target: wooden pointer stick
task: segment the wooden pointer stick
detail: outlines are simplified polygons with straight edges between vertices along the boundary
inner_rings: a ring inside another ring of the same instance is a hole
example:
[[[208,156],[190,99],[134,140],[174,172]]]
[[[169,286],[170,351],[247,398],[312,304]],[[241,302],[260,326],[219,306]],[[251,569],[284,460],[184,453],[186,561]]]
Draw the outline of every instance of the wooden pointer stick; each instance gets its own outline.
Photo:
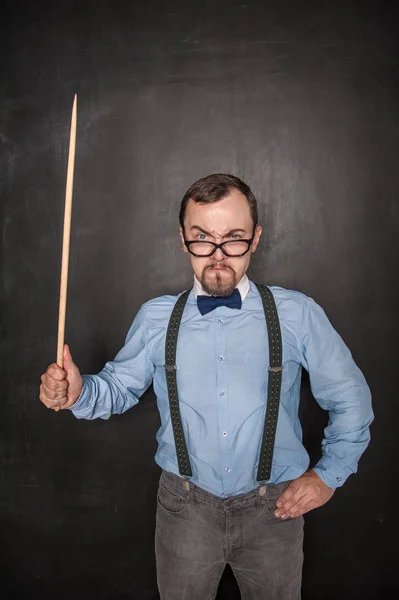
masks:
[[[66,310],[67,292],[69,257],[71,222],[72,206],[73,186],[75,157],[77,118],[77,95],[75,94],[73,105],[70,132],[69,150],[67,172],[64,220],[62,256],[60,294],[58,331],[57,354],[57,363],[59,367],[63,368],[63,356],[65,332]]]

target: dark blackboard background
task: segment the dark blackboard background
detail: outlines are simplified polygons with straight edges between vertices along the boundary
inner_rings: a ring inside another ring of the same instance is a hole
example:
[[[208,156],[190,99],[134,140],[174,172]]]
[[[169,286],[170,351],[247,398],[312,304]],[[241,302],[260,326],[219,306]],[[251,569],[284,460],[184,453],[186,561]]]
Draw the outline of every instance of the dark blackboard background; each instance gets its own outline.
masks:
[[[159,417],[151,390],[134,409],[107,422],[80,422],[70,414],[47,411],[38,399],[39,376],[55,358],[62,221],[70,112],[74,93],[79,93],[79,116],[67,328],[67,340],[82,372],[97,372],[117,351],[141,302],[163,293],[180,291],[191,285],[191,273],[177,238],[177,210],[184,191],[196,178],[214,172],[232,172],[249,182],[258,198],[265,236],[249,272],[255,280],[301,290],[321,303],[350,348],[372,387],[376,415],[372,444],[361,461],[359,474],[351,478],[330,503],[307,517],[303,595],[304,600],[376,600],[399,591],[396,574],[396,501],[393,490],[397,472],[397,295],[399,152],[397,18],[387,3],[356,2],[238,1],[40,1],[3,2],[0,37],[0,184],[2,219],[1,290],[1,590],[2,598],[157,599],[153,545],[156,485],[159,472],[153,460]],[[301,411],[307,447],[316,460],[325,416],[312,399],[305,378]],[[227,574],[222,581],[217,598],[238,598],[234,580]]]

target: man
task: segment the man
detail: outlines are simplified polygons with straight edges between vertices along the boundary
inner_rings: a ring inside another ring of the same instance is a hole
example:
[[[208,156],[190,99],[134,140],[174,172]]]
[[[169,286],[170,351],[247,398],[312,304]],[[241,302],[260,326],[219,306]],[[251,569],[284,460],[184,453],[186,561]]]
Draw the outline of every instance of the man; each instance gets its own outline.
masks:
[[[228,562],[235,573],[243,599],[299,600],[302,562],[303,514],[324,504],[356,469],[358,461],[369,441],[369,426],[373,418],[369,389],[351,354],[315,301],[298,292],[275,287],[265,289],[248,280],[246,272],[263,230],[258,224],[257,203],[249,187],[236,176],[217,174],[196,181],[183,198],[180,214],[180,235],[184,252],[189,253],[194,275],[194,289],[180,296],[160,296],[143,305],[129,330],[124,348],[97,376],[81,376],[66,345],[63,370],[53,363],[42,377],[41,401],[50,408],[70,408],[77,418],[106,418],[134,406],[153,380],[161,417],[156,460],[162,469],[159,487],[155,544],[159,590],[162,600],[204,600],[214,598],[223,569]],[[301,442],[301,428],[298,417],[301,367],[308,369],[313,393],[320,406],[329,411],[329,422],[322,445],[322,457],[313,469],[309,469],[309,457]]]

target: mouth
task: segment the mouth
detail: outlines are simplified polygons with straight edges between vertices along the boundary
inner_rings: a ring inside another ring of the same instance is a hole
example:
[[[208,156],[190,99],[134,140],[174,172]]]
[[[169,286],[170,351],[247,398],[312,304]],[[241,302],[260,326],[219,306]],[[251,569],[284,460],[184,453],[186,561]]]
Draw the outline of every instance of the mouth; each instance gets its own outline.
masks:
[[[219,265],[211,265],[207,267],[206,266],[206,270],[232,270],[229,266]]]

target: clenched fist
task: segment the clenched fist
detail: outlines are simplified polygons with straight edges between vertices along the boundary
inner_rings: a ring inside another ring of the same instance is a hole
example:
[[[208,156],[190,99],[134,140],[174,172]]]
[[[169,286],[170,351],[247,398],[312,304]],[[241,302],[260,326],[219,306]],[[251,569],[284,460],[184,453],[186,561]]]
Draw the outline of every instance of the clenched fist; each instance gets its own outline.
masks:
[[[51,364],[41,378],[42,383],[40,387],[40,399],[47,407],[55,410],[68,408],[76,402],[82,392],[83,381],[78,368],[73,361],[69,349],[68,345],[65,345],[63,359],[64,365],[64,369],[60,368],[56,363]]]

